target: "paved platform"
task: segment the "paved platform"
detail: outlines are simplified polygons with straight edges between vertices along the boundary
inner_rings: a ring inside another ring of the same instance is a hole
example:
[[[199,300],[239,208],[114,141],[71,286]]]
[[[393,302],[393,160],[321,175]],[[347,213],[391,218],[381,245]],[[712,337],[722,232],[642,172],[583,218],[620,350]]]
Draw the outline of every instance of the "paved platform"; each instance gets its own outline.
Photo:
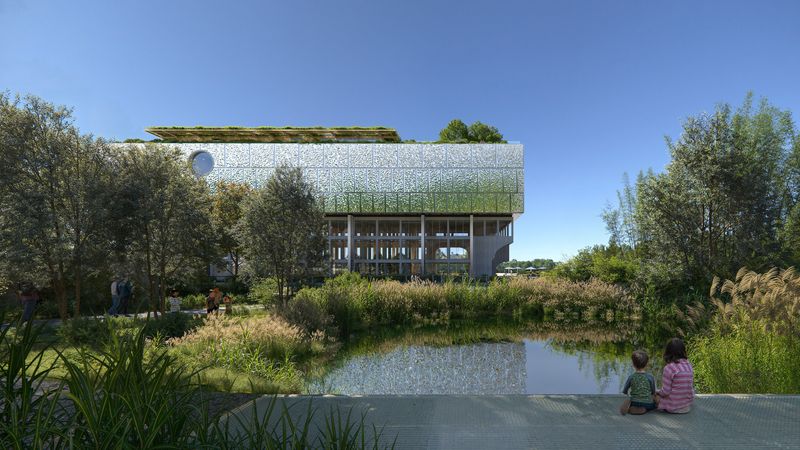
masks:
[[[625,397],[614,395],[466,396],[443,396],[379,396],[357,397],[329,396],[283,396],[276,399],[286,405],[296,420],[304,417],[310,402],[320,413],[337,409],[358,419],[366,412],[365,424],[370,431],[373,424],[384,429],[380,442],[387,445],[396,439],[396,449],[631,449],[652,448],[685,449],[800,449],[800,396],[744,395],[698,395],[690,414],[680,415],[652,412],[642,416],[620,415],[617,408]],[[232,411],[242,419],[252,418],[252,403]],[[256,400],[260,415],[267,409],[272,397],[266,396]],[[316,414],[314,422],[321,424],[322,414]]]

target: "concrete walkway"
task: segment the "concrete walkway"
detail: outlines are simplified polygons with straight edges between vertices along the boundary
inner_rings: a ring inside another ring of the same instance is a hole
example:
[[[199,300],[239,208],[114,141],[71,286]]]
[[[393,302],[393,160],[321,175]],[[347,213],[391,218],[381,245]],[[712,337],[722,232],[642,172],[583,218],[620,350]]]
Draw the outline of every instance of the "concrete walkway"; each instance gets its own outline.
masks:
[[[679,449],[800,449],[800,396],[742,395],[699,395],[690,414],[680,415],[652,412],[642,416],[620,415],[617,408],[625,397],[613,395],[544,395],[540,396],[370,396],[366,397],[314,396],[294,396],[278,397],[289,409],[295,419],[304,417],[310,401],[319,412],[313,421],[319,425],[325,412],[338,409],[345,414],[352,409],[352,416],[357,420],[366,412],[365,426],[371,431],[373,423],[379,428],[383,426],[382,444],[390,445],[396,436],[396,449],[622,449],[656,448]],[[245,421],[252,417],[252,403],[231,412]],[[267,396],[257,400],[258,413],[262,415],[273,397]]]

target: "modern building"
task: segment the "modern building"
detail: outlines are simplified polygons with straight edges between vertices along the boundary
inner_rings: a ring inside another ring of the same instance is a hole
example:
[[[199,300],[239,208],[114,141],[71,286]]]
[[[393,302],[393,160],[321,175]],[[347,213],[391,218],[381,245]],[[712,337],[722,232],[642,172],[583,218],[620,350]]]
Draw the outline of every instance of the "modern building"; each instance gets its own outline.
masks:
[[[330,269],[334,273],[349,270],[375,275],[467,274],[476,277],[493,274],[497,265],[508,260],[514,221],[524,210],[524,189],[523,145],[519,144],[448,144],[402,142],[393,128],[262,128],[154,127],[146,130],[180,149],[191,162],[196,174],[205,177],[211,185],[220,180],[250,183],[256,187],[266,182],[276,167],[283,164],[300,167],[322,199],[329,226]]]

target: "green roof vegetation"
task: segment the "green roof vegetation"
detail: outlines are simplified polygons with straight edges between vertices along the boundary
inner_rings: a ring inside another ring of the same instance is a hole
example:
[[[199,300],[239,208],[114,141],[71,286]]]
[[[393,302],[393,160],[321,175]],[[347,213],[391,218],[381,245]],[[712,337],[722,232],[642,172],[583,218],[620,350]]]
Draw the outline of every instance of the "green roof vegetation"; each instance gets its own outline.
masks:
[[[162,139],[166,142],[201,143],[223,142],[228,143],[307,143],[340,142],[389,143],[402,142],[395,129],[384,127],[276,127],[271,126],[251,127],[228,126],[222,127],[214,127],[196,126],[192,127],[172,126],[150,127],[144,130]]]

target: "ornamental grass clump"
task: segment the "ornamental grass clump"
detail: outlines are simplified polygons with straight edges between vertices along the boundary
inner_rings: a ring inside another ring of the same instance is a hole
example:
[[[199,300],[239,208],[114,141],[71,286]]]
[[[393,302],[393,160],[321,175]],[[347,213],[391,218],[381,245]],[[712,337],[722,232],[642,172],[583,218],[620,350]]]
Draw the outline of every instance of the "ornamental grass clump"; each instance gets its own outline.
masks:
[[[800,393],[800,333],[797,328],[800,323],[800,276],[793,267],[783,270],[774,268],[764,273],[757,273],[742,267],[738,272],[735,279],[722,281],[715,277],[710,288],[711,308],[698,303],[681,316],[688,328],[697,334],[689,340],[689,355],[695,367],[696,385],[704,392],[771,393]]]
[[[322,351],[324,335],[317,333],[308,336],[300,327],[290,324],[281,317],[273,315],[250,317],[229,317],[219,314],[210,314],[202,325],[180,338],[171,339],[167,342],[185,356],[194,357],[199,363],[254,375],[282,386],[285,391],[298,392],[302,387],[302,374],[296,365],[298,359]]]
[[[576,282],[555,278],[536,278],[532,279],[516,278],[507,282],[507,287],[496,286],[495,291],[502,301],[505,307],[512,307],[523,316],[534,315],[539,312],[566,320],[597,320],[614,321],[618,316],[627,317],[638,313],[638,307],[633,297],[624,288],[594,279],[583,282]]]

